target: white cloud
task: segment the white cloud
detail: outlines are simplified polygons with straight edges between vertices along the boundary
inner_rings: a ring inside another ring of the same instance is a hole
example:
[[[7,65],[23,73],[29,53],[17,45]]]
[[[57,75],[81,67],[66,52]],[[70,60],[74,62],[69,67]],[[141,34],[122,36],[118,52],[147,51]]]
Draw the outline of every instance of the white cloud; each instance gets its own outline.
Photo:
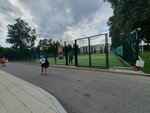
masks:
[[[75,39],[83,37],[86,37],[99,34],[104,33],[108,33],[108,29],[107,22],[109,18],[112,14],[112,9],[111,9],[109,4],[105,4],[104,3],[103,8],[99,9],[95,14],[96,15],[93,15],[92,19],[88,20],[87,18],[82,18],[82,19],[77,25],[70,27],[68,27],[67,31],[64,32],[65,41],[66,40]],[[93,42],[97,43],[97,40],[99,44],[100,43],[105,43],[105,39],[104,36],[99,36],[99,38],[96,38],[98,39],[92,42],[93,44]],[[108,10],[106,10],[105,7],[110,7],[106,9]],[[110,38],[109,41],[110,43]]]
[[[33,20],[33,16],[30,14],[30,10],[26,9],[26,7],[22,4],[18,1],[20,0],[8,0],[8,1],[6,0],[5,4],[2,4],[2,6],[0,6],[0,13],[1,11],[0,16],[1,19],[0,26],[1,24],[0,29],[1,29],[0,32],[1,37],[0,38],[0,45],[6,47],[10,47],[11,45],[7,43],[6,43],[5,39],[6,41],[7,35],[7,25],[10,24],[14,24],[15,21],[13,20],[15,19],[19,17],[20,17],[29,23],[32,27],[37,28],[37,25],[31,20]],[[11,10],[10,8],[8,12],[4,10],[2,10],[2,7],[6,7],[4,8],[6,9],[10,7],[13,9]],[[10,6],[7,6],[8,5]]]
[[[10,14],[13,16],[19,16],[15,18],[21,17],[23,20],[24,20],[28,22],[32,27],[36,28],[38,26],[33,22],[33,18],[34,18],[31,14],[30,10],[25,6],[18,0],[9,0],[10,4],[12,4],[12,6],[16,7],[19,11],[20,9],[21,14],[20,12],[20,15],[16,15],[13,13]]]
[[[108,31],[107,22],[108,18],[112,15],[112,10],[110,7],[109,3],[100,1],[101,0],[92,0],[94,1],[88,0],[64,0],[66,1],[58,0],[4,0],[0,1],[0,16],[1,20],[0,25],[0,36],[1,34],[0,41],[0,45],[7,46],[11,46],[5,43],[4,43],[7,37],[6,38],[7,32],[7,25],[10,24],[14,24],[14,19],[20,17],[26,21],[27,22],[28,22],[31,27],[36,29],[38,33],[42,35],[42,37],[50,38],[54,38],[56,40],[70,40],[78,38],[97,34],[101,33],[106,32]]]

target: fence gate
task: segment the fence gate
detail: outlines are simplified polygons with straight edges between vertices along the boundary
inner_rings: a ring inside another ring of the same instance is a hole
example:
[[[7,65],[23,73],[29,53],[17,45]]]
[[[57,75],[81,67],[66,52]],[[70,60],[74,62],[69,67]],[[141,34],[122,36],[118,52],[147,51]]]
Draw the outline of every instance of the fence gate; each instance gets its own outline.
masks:
[[[76,66],[93,67],[100,67],[109,68],[109,62],[108,55],[108,51],[110,51],[110,46],[108,44],[108,38],[107,34],[100,34],[98,35],[97,35],[81,38],[75,40],[75,64]]]

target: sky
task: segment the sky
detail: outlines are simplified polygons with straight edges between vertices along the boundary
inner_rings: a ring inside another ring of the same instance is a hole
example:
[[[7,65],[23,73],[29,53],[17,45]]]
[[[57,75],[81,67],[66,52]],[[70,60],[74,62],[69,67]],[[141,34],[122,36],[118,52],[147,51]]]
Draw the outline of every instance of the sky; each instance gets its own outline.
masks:
[[[10,24],[14,24],[16,18],[20,17],[27,22],[31,27],[36,29],[37,33],[41,35],[38,37],[37,41],[43,38],[52,39],[60,41],[68,41],[83,37],[100,34],[101,33],[108,32],[109,27],[107,26],[107,22],[110,16],[112,16],[113,12],[109,3],[102,0],[0,0],[0,45],[4,47],[10,47],[10,44],[6,43],[5,41],[7,37],[7,25]],[[105,38],[101,38],[101,42],[103,42]]]

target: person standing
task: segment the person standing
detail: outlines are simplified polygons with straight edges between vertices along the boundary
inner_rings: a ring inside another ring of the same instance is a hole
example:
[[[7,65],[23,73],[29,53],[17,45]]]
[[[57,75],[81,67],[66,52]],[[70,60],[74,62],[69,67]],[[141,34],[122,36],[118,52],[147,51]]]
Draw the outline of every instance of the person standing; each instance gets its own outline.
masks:
[[[41,68],[41,75],[44,75],[42,74],[47,75],[47,68],[49,67],[49,63],[47,58],[45,59],[42,55],[40,60]]]
[[[3,67],[6,67],[6,63],[7,59],[4,57],[2,58],[1,59],[1,63]]]
[[[47,75],[47,68],[49,67],[49,63],[47,57],[45,60],[44,66],[45,74],[43,75]]]
[[[45,63],[45,59],[41,54],[40,58],[41,70],[41,75],[43,75],[44,63]]]
[[[71,53],[69,56],[69,64],[73,64],[73,55]]]

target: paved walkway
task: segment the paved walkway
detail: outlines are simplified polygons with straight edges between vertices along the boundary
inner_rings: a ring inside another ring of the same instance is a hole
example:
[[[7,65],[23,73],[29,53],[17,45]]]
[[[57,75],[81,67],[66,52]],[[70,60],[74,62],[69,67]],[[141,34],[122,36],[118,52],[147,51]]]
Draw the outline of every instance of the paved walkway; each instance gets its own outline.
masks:
[[[44,90],[34,85],[20,79],[15,77],[14,76],[0,70],[0,113],[67,113],[61,105],[56,99],[56,98]]]

